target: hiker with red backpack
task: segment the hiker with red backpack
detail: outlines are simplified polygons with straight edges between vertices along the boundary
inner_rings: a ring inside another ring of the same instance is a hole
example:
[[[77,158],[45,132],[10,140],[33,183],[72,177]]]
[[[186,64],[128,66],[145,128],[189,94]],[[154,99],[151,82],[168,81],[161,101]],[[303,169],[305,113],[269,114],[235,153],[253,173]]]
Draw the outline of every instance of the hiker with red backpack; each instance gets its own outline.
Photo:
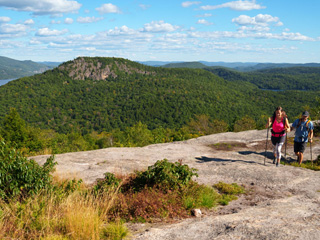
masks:
[[[301,164],[303,160],[303,154],[306,148],[307,143],[309,138],[310,142],[310,144],[312,143],[313,135],[313,131],[314,127],[312,122],[309,119],[308,121],[309,115],[308,111],[304,111],[301,118],[295,120],[292,125],[291,129],[296,129],[295,131],[294,146],[294,151],[297,157],[297,161],[300,165]]]
[[[272,136],[271,134],[271,139],[273,146],[273,153],[274,157],[273,164],[276,164],[276,167],[279,167],[281,156],[281,150],[284,143],[286,139],[286,132],[290,132],[290,126],[287,118],[285,113],[282,108],[283,107],[277,107],[273,114],[273,116],[268,119],[268,124],[267,122],[266,128],[269,128],[271,124],[271,130]]]

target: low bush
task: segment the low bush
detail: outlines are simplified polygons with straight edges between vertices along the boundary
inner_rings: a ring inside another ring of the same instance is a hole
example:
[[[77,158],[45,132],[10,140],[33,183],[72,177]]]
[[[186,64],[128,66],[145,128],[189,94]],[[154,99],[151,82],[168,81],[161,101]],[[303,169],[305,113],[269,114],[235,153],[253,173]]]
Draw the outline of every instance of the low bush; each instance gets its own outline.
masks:
[[[52,156],[47,159],[43,166],[38,165],[34,160],[30,160],[25,157],[18,151],[8,145],[4,141],[0,141],[0,199],[7,200],[13,198],[22,197],[26,197],[30,195],[36,194],[45,189],[48,189],[52,187],[52,177],[50,173],[54,171],[54,168],[56,164],[54,161],[54,157]]]
[[[146,186],[150,187],[157,186],[165,190],[171,190],[180,188],[184,186],[188,185],[193,176],[198,176],[196,168],[191,168],[187,165],[183,165],[181,161],[173,163],[170,162],[166,159],[162,160],[158,160],[153,166],[149,166],[146,171],[136,172],[136,177],[133,183],[134,187],[138,190]]]

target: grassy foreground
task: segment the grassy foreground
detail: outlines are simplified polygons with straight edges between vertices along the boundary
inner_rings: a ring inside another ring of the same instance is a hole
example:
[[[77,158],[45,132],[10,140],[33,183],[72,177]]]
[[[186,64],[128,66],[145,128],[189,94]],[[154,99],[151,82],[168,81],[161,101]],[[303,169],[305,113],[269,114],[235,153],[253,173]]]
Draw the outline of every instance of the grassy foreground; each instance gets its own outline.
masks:
[[[212,186],[198,184],[192,178],[197,176],[196,169],[190,168],[181,162],[171,163],[165,159],[157,162],[145,171],[138,172],[125,176],[116,176],[111,173],[106,173],[104,178],[90,186],[83,184],[81,180],[62,180],[55,177],[51,179],[49,175],[49,169],[54,165],[51,159],[47,165],[33,172],[34,165],[25,165],[27,160],[12,150],[11,153],[0,155],[0,160],[5,163],[10,155],[9,162],[0,169],[0,185],[2,192],[0,204],[0,239],[30,239],[53,240],[86,239],[90,240],[101,239],[124,239],[130,237],[130,232],[126,226],[126,222],[144,222],[167,221],[174,219],[182,219],[191,215],[191,210],[195,208],[208,209],[221,205],[226,205],[230,201],[237,199],[237,195],[244,193],[244,188],[235,184],[228,184],[220,182]],[[37,188],[39,181],[29,184],[34,179],[40,171],[42,178],[47,179],[46,183]],[[19,178],[15,179],[7,178],[13,172],[20,170]],[[2,186],[6,179],[10,180]],[[2,153],[4,153],[6,149],[2,149]]]

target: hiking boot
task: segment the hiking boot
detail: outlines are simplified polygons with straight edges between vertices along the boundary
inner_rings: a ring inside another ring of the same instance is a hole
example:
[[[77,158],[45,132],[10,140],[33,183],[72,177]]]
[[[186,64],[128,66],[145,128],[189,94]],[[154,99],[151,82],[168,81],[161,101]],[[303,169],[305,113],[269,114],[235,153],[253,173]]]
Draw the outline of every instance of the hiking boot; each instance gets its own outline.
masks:
[[[277,167],[279,167],[279,163],[277,161],[276,166]]]
[[[273,163],[274,165],[276,162],[276,158],[274,156]]]

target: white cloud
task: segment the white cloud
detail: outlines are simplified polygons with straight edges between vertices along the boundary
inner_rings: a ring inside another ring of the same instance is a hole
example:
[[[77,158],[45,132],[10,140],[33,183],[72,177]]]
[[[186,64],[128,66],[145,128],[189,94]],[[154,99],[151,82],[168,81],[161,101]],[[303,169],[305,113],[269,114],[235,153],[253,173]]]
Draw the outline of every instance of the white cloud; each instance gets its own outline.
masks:
[[[108,4],[104,4],[100,7],[95,9],[101,14],[116,13],[121,13],[121,11],[117,6],[110,3],[106,3]]]
[[[0,33],[17,33],[26,31],[27,27],[25,25],[21,24],[4,24],[0,25]]]
[[[9,22],[12,20],[10,19],[12,18],[3,16],[1,17],[0,18],[0,23]]]
[[[64,21],[65,24],[72,24],[74,20],[71,18],[66,18]]]
[[[51,20],[50,23],[53,24],[61,24],[61,21],[59,21]]]
[[[97,22],[103,20],[102,16],[101,18],[91,17],[78,17],[77,20],[77,22],[82,23],[90,23]]]
[[[240,1],[235,1],[229,2],[219,5],[211,5],[201,6],[200,9],[205,10],[213,10],[221,8],[229,8],[232,10],[240,11],[257,10],[267,8],[265,7],[255,3],[257,2],[254,0],[250,1],[244,0],[246,1],[238,0]]]
[[[80,8],[83,5],[76,1],[66,0],[0,0],[0,7],[4,7],[17,11],[22,11],[31,12],[35,15],[47,15],[60,14],[72,12],[77,12]]]
[[[107,34],[109,36],[127,35],[134,35],[139,33],[136,30],[128,28],[128,27],[124,25],[125,26],[123,26],[119,28],[120,27],[116,27],[113,29],[111,29],[106,32],[102,33],[103,34]]]
[[[4,23],[6,24],[0,24],[0,38],[15,38],[19,37],[24,36],[27,34],[28,27],[26,25],[22,24],[10,24]]]
[[[280,20],[279,22],[274,25],[276,26],[283,26],[284,25]]]
[[[25,20],[24,23],[24,24],[29,25],[33,25],[35,23],[33,19],[27,19],[29,20]]]
[[[188,1],[184,2],[182,4],[181,3],[182,7],[186,7],[184,8],[189,7],[193,5],[197,5],[202,3],[199,1]]]
[[[205,14],[195,16],[201,18],[211,17],[213,15],[209,13],[205,13]]]
[[[38,30],[36,35],[39,36],[59,36],[64,34],[68,32],[68,30],[65,30],[67,29],[61,31],[57,30],[51,30],[48,28],[42,28]]]
[[[269,23],[275,23],[276,26],[282,26],[283,24],[279,19],[278,17],[274,17],[270,15],[266,14],[259,14],[257,16],[253,17],[252,17],[245,15],[240,15],[239,17],[232,19],[232,22],[242,26],[249,25],[269,26]]]
[[[139,6],[141,9],[145,10],[151,7],[151,5],[140,4]]]
[[[153,21],[144,25],[143,31],[148,32],[171,32],[176,30],[180,27],[176,26],[174,26],[168,23],[166,23],[162,20],[163,21]]]
[[[270,28],[265,26],[260,26],[257,25],[253,26],[242,26],[237,30],[240,32],[248,32],[252,31],[261,32],[269,32],[270,30]]]
[[[197,22],[197,24],[208,25],[206,26],[210,25],[214,24],[204,19],[199,19]]]

